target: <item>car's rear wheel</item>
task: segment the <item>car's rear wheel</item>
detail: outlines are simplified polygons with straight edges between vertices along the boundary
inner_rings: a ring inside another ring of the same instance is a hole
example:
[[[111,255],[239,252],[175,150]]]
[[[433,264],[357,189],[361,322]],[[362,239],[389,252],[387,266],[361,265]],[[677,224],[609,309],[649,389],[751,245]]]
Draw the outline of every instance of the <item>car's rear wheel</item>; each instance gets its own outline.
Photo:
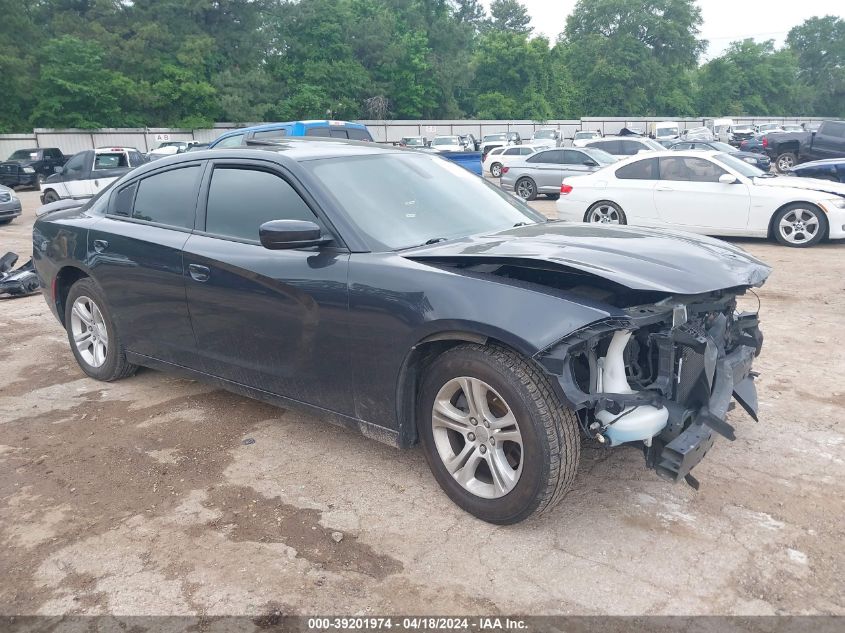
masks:
[[[590,206],[585,214],[584,221],[591,223],[618,224],[623,225],[627,223],[627,219],[621,207],[615,203],[610,201],[600,201]]]
[[[795,153],[791,152],[783,152],[776,157],[776,164],[777,170],[782,173],[786,172],[797,164],[797,157]]]
[[[427,461],[437,481],[449,497],[461,508],[481,519],[495,524],[511,524],[552,508],[562,499],[575,477],[580,451],[577,420],[573,411],[563,406],[554,394],[546,376],[521,355],[502,347],[467,344],[451,349],[434,360],[423,378],[418,401],[419,432]]]
[[[537,187],[535,182],[530,177],[523,177],[516,182],[515,189],[518,196],[527,201],[531,201],[537,198]]]
[[[499,163],[493,163],[490,168],[491,175],[494,177],[500,177],[502,172],[502,165]]]
[[[112,319],[102,291],[96,283],[89,278],[83,278],[74,283],[69,292],[65,304],[65,325],[72,351],[78,363],[84,372],[93,378],[104,381],[112,381],[126,377],[134,373],[137,367],[126,360],[123,346]]]
[[[823,239],[827,232],[827,219],[817,206],[807,203],[793,203],[782,208],[775,216],[773,222],[773,231],[776,238],[782,244],[793,247],[808,247],[816,244]]]
[[[60,198],[56,192],[52,190],[47,190],[43,195],[43,200],[44,204],[47,204],[58,201]]]

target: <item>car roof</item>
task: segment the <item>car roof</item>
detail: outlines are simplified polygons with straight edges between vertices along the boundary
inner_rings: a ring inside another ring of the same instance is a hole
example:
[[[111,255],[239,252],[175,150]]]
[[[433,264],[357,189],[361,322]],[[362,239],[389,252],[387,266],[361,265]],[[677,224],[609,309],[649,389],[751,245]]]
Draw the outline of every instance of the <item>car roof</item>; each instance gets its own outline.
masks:
[[[137,148],[132,147],[114,146],[102,146],[94,149],[95,153],[98,152],[104,152],[127,151],[138,151]]]
[[[630,136],[608,135],[601,137],[600,141],[601,140],[643,140],[648,137],[640,136]]]

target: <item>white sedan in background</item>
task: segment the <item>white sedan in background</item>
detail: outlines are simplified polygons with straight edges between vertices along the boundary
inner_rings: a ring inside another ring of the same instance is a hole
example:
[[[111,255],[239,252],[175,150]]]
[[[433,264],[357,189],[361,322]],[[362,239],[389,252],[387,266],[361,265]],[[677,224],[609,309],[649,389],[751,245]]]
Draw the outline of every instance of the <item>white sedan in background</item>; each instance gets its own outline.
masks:
[[[811,246],[826,238],[845,239],[845,185],[813,179],[774,176],[763,172],[743,161],[722,152],[680,151],[665,151],[636,156],[603,168],[589,175],[564,178],[557,206],[559,218],[566,221],[623,224],[680,229],[708,235],[731,236],[774,237],[782,244],[797,247]]]
[[[508,166],[514,163],[521,162],[529,156],[535,153],[540,149],[547,149],[526,145],[516,145],[491,149],[484,158],[482,164],[482,173],[486,172],[497,178],[501,177],[503,166]]]

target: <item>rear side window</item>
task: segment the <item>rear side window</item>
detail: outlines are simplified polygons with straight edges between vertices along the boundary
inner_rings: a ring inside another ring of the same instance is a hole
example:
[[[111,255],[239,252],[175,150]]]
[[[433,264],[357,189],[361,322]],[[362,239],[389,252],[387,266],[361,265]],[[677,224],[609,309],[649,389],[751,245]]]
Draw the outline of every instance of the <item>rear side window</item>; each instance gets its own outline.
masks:
[[[353,140],[364,141],[371,141],[373,140],[368,130],[364,129],[352,128],[347,128],[346,130],[348,134],[349,139]]]
[[[156,174],[140,181],[135,199],[132,216],[135,219],[158,223],[181,228],[193,228],[194,222],[198,180],[201,171],[199,166],[190,166]]]
[[[719,183],[719,177],[727,172],[715,164],[705,159],[692,157],[666,157],[660,159],[660,180]]]
[[[503,154],[512,156],[513,155],[519,155],[522,151],[518,148],[512,148],[504,151]]]
[[[280,129],[261,131],[253,133],[253,138],[257,140],[264,140],[281,139],[287,137],[287,131],[284,127]]]
[[[113,209],[113,214],[128,217],[130,217],[137,187],[137,181],[128,186],[123,188],[116,193]]]
[[[331,137],[330,129],[327,127],[313,127],[307,129],[305,133],[306,136],[327,137]]]
[[[259,241],[259,225],[272,220],[299,220],[318,221],[314,214],[288,182],[273,173],[258,170],[222,167],[214,170],[210,185],[206,216],[206,232],[225,237]]]
[[[226,138],[219,142],[215,147],[224,148],[237,147],[241,146],[245,134],[238,134]]]
[[[564,164],[575,165],[583,165],[586,161],[593,160],[584,153],[572,150],[564,150]]]
[[[845,137],[845,123],[839,122],[826,121],[822,123],[820,130],[820,134],[837,137]]]
[[[615,174],[618,179],[647,180],[657,180],[658,170],[658,160],[655,158],[633,162],[616,170]]]

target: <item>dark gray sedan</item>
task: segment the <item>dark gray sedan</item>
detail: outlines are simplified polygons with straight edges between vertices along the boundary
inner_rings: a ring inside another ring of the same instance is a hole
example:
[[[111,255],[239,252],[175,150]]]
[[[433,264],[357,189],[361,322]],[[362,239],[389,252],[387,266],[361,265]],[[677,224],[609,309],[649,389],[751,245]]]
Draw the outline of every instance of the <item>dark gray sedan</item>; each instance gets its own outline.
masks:
[[[589,148],[559,148],[540,151],[530,156],[523,162],[502,168],[501,186],[504,190],[512,191],[525,200],[533,200],[541,193],[554,200],[560,196],[560,189],[563,179],[568,176],[584,175],[617,161],[615,157],[602,150]]]
[[[15,218],[21,215],[22,211],[21,203],[13,190],[4,186],[0,186],[0,225],[9,223]]]

